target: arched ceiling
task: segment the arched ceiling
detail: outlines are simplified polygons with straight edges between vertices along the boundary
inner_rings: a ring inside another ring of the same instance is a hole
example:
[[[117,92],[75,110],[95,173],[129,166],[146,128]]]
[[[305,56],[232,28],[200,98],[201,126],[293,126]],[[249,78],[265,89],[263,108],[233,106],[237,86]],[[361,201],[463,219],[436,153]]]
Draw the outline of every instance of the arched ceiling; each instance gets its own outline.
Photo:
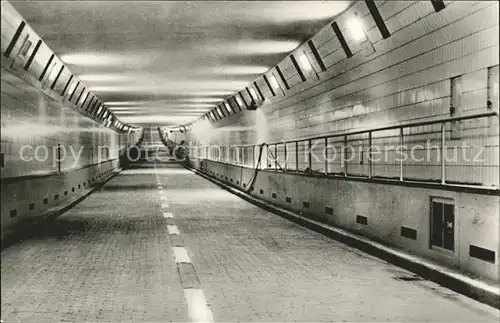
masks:
[[[350,6],[352,1],[122,1],[34,1],[10,1],[28,23],[86,86],[111,108],[121,121],[135,125],[174,125],[187,123],[195,120],[231,94],[242,89],[259,75],[276,65],[290,52],[317,32],[327,23]]]

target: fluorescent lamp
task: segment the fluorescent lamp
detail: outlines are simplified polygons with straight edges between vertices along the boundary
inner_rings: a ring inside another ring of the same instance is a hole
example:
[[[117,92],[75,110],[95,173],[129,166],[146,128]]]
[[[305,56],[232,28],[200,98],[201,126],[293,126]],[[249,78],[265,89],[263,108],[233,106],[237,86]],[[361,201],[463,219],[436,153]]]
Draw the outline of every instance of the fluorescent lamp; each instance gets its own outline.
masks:
[[[299,58],[302,66],[305,69],[303,70],[309,71],[313,68],[312,67],[310,63],[308,58],[304,52],[303,54],[301,54]]]
[[[275,74],[271,74],[270,77],[270,81],[271,85],[274,89],[278,89],[279,88],[279,84],[275,76],[273,75]]]
[[[347,25],[350,32],[354,40],[359,42],[359,41],[363,40],[366,36],[364,32],[363,24],[360,19],[356,16],[355,16],[348,21]]]

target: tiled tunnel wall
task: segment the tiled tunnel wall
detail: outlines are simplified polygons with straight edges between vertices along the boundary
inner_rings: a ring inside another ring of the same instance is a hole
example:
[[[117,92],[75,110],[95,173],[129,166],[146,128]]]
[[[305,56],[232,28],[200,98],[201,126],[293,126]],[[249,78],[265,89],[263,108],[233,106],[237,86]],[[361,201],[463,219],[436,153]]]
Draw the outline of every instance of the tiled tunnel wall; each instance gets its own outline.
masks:
[[[34,61],[31,68],[26,71],[18,61],[3,55],[10,40],[3,38],[15,27],[8,25],[17,18],[12,11],[2,12],[1,96],[1,225],[2,237],[20,221],[37,216],[48,210],[84,194],[92,185],[109,177],[119,166],[119,155],[125,147],[136,143],[142,132],[117,132],[88,117],[83,111],[79,111],[69,102],[67,97],[60,95],[62,89],[44,80],[40,81],[37,76],[40,71],[37,66],[40,62]],[[56,84],[66,83],[62,81]]]
[[[313,56],[309,58],[314,69],[305,74],[306,81],[295,84],[289,83],[290,89],[276,90],[274,95],[263,91],[266,101],[257,111],[238,111],[230,116],[211,123],[206,120],[195,121],[188,136],[193,144],[239,145],[244,144],[271,143],[397,124],[441,119],[451,116],[450,107],[454,109],[453,116],[469,115],[498,109],[498,49],[498,2],[475,2],[449,1],[443,10],[436,12],[430,1],[384,1],[376,3],[391,35],[386,39],[382,38],[364,2],[360,1],[335,20],[354,56],[346,57],[332,27],[328,25],[312,38],[324,63],[326,71],[319,69]],[[481,152],[481,162],[457,159],[446,174],[448,182],[498,186],[498,145],[498,117],[460,121],[448,127],[446,143],[450,146],[467,146],[467,155],[476,156]],[[439,144],[440,128],[438,124],[407,128],[405,134],[405,143],[410,146],[420,144]],[[405,166],[406,177],[421,180],[438,180],[441,174],[439,164],[433,159]],[[349,19],[355,14],[362,18],[368,39],[360,44],[353,39],[347,26]],[[373,133],[374,143],[382,145],[397,142],[399,134],[397,130]],[[377,165],[377,176],[392,177],[398,170],[392,159]],[[294,161],[296,153],[301,161],[305,161],[306,147],[301,145],[296,152],[295,146],[288,147],[288,158]],[[287,80],[293,70],[290,56],[277,66]],[[349,142],[356,146],[367,147],[368,134],[350,137]],[[306,43],[293,53],[297,56],[310,51]],[[360,175],[366,175],[367,169],[359,165],[350,165],[351,170],[357,168]],[[313,170],[323,172],[323,162],[313,164]],[[269,79],[274,72],[277,80],[282,81],[274,68],[267,75]],[[243,98],[249,103],[249,93],[242,91]],[[362,46],[373,46],[374,51],[365,51]],[[278,157],[283,156],[283,145],[278,150]],[[316,149],[321,150],[325,144],[320,141]],[[487,108],[487,100],[492,102],[491,108]],[[298,167],[303,169],[308,166],[304,163]]]
[[[499,23],[499,2],[473,1],[445,1],[445,8],[437,12],[430,1],[379,1],[375,3],[390,33],[389,38],[383,38],[364,2],[360,1],[335,19],[353,56],[347,57],[332,26],[328,25],[312,39],[327,70],[322,70],[306,43],[292,53],[296,57],[306,54],[314,69],[304,73],[305,81],[301,80],[290,56],[266,74],[269,80],[273,73],[280,86],[273,91],[261,91],[266,101],[255,111],[247,111],[244,104],[230,116],[213,121],[205,119],[193,123],[187,133],[173,132],[170,137],[175,143],[185,139],[195,146],[212,145],[222,146],[279,142],[411,122],[442,119],[450,116],[454,107],[453,116],[470,115],[498,109]],[[336,179],[300,174],[286,174],[266,170],[260,171],[252,194],[269,201],[431,258],[448,265],[461,267],[469,272],[498,281],[499,255],[499,205],[498,188],[499,169],[498,120],[498,116],[460,122],[447,129],[447,143],[459,145],[464,141],[470,148],[469,153],[483,151],[485,163],[471,164],[461,161],[446,168],[446,178],[449,182],[479,185],[493,190],[460,192],[446,187],[431,188],[427,185],[406,186],[351,179]],[[430,247],[430,207],[434,198],[449,200],[455,207],[455,250],[449,254]],[[204,169],[209,175],[245,189],[253,170],[244,161],[245,169],[231,164],[230,152],[225,149],[223,158],[205,162]],[[405,175],[416,180],[433,181],[440,178],[439,164],[434,160],[429,163],[405,165]],[[434,125],[411,128],[405,137],[415,142],[436,141],[440,130]],[[358,42],[349,31],[348,23],[355,14],[362,19],[368,39]],[[399,170],[390,160],[386,165],[377,165],[377,172],[383,176],[396,176]],[[399,133],[385,132],[378,140],[382,144],[397,140]],[[296,151],[288,149],[290,160],[306,154],[305,146]],[[249,91],[243,90],[240,95],[247,104],[251,101]],[[475,257],[476,246],[486,251],[487,257]],[[199,160],[190,156],[196,168],[206,156],[202,153]],[[256,84],[264,89],[268,86],[260,77]],[[321,163],[313,166],[322,172]]]

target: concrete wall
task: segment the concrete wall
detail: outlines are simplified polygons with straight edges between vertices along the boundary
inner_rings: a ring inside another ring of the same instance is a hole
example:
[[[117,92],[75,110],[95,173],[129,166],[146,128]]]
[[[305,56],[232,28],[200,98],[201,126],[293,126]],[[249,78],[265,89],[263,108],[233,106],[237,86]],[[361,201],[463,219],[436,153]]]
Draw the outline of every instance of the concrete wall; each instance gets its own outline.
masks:
[[[49,209],[65,203],[68,199],[84,194],[89,187],[111,175],[113,170],[119,167],[119,156],[127,146],[135,144],[142,134],[140,131],[131,133],[115,131],[93,116],[76,101],[76,93],[72,100],[66,95],[61,94],[72,72],[65,68],[58,79],[53,77],[55,73],[48,72],[49,77],[39,80],[39,76],[52,52],[44,43],[27,71],[24,67],[30,53],[22,57],[14,53],[6,58],[4,54],[22,19],[8,3],[2,1],[1,85],[1,154],[2,164],[0,169],[1,181],[1,227],[2,235],[21,220],[41,214]],[[19,39],[31,39],[34,44],[29,48],[32,52],[38,40],[36,34],[28,25]],[[11,52],[18,53],[22,42],[20,40]]]
[[[411,253],[429,258],[487,280],[499,281],[499,226],[500,196],[483,193],[461,192],[444,189],[438,186],[434,188],[376,182],[347,180],[339,178],[329,178],[277,172],[263,170],[259,172],[250,194],[256,197],[307,216],[372,238],[380,242],[401,248]],[[430,247],[430,202],[433,197],[451,199],[455,206],[455,253],[449,253],[442,250]],[[228,184],[243,190],[249,190],[251,179],[254,173],[253,169],[210,161],[204,161],[203,172]],[[470,244],[496,252],[494,263],[471,257],[469,253]],[[400,235],[402,226],[418,231],[416,241]],[[359,215],[367,217],[367,225],[357,223],[356,218]],[[193,167],[200,170],[200,159],[191,159]],[[331,212],[326,212],[325,207],[332,208]],[[303,202],[308,202],[310,207],[305,207]]]

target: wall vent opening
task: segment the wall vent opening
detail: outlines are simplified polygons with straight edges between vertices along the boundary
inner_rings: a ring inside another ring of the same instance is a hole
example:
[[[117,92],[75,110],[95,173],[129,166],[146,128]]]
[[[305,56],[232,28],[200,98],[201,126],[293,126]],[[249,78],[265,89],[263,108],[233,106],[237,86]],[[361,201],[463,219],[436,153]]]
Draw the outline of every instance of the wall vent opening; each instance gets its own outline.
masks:
[[[474,245],[470,245],[469,248],[469,253],[470,257],[476,258],[482,260],[493,263],[495,263],[495,252],[491,250],[480,247]]]
[[[417,240],[417,231],[413,229],[406,227],[402,226],[401,229],[401,236],[414,240]]]
[[[358,224],[367,225],[367,217],[359,215],[356,216],[356,221]]]

